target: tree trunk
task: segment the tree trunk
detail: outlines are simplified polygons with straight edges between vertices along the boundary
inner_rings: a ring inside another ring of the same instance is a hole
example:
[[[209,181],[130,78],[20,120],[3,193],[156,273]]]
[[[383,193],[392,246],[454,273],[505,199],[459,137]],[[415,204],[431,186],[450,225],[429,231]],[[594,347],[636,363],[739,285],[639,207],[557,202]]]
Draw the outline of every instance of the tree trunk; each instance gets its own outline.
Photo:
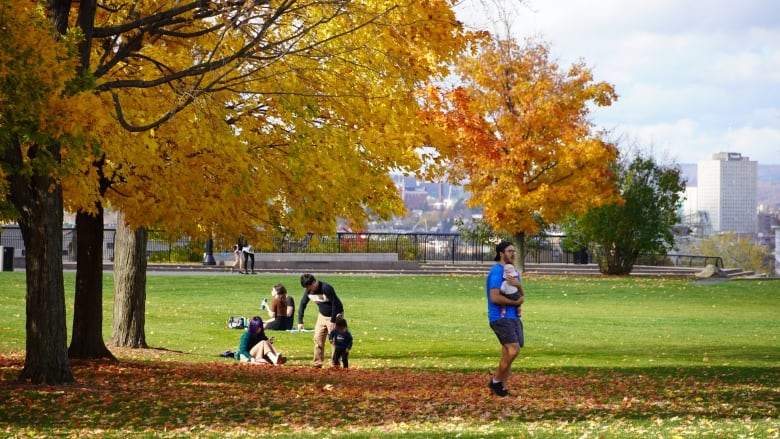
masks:
[[[62,187],[49,176],[24,177],[14,173],[9,177],[10,187],[10,200],[19,213],[19,223],[25,246],[26,280],[26,354],[24,367],[19,377],[19,381],[29,381],[35,384],[62,384],[75,382],[67,352],[67,334],[62,259],[62,238],[63,204]],[[8,148],[6,160],[10,163],[21,163],[20,148]]]
[[[145,331],[146,269],[147,265],[146,254],[147,230],[143,228],[132,230],[125,224],[123,215],[120,214],[117,219],[114,260],[114,303],[112,335],[110,345],[115,346],[133,348],[147,348],[145,337]]]
[[[599,263],[600,270],[602,274],[611,275],[630,275],[633,269],[633,267],[638,257],[638,253],[631,253],[631,250],[613,249],[607,254],[601,256]]]
[[[80,212],[76,214],[77,249],[77,266],[73,324],[71,343],[67,353],[72,358],[87,359],[104,358],[115,359],[104,343],[102,335],[103,324],[103,297],[102,284],[103,262],[103,235],[104,231],[102,206],[98,205],[98,214],[94,216]]]
[[[516,250],[514,265],[520,273],[523,273],[525,268],[526,251],[525,238],[525,232],[518,232],[513,235],[514,242]]]

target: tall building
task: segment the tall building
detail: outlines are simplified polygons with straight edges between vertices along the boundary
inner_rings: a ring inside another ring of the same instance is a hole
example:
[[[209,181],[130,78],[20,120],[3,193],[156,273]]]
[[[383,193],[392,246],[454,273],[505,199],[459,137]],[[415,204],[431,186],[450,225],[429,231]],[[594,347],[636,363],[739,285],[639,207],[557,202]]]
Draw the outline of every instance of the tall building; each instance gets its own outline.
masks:
[[[699,162],[697,168],[697,194],[698,210],[708,214],[713,232],[756,233],[757,215],[757,162],[750,160],[739,153],[728,152],[714,153],[712,160]]]

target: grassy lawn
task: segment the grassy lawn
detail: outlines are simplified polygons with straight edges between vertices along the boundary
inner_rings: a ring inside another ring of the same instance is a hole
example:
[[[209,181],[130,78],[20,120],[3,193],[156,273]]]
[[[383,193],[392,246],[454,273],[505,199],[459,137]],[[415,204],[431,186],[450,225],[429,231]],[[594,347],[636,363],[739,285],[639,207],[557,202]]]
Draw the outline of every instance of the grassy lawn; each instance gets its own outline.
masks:
[[[0,436],[21,437],[71,436],[146,437],[245,437],[249,436],[391,438],[409,437],[777,437],[780,384],[780,281],[758,280],[697,284],[685,279],[529,277],[524,280],[526,342],[509,385],[516,396],[502,399],[491,396],[485,384],[498,359],[499,346],[487,323],[483,276],[410,276],[323,275],[341,297],[355,342],[348,371],[310,369],[313,346],[309,333],[276,333],[277,345],[290,359],[284,367],[248,366],[217,357],[220,352],[236,348],[241,332],[224,328],[229,315],[266,316],[258,305],[277,281],[286,285],[299,305],[302,290],[295,275],[189,275],[151,274],[147,286],[146,338],[153,350],[112,349],[121,362],[73,362],[78,385],[61,387],[20,385],[14,382],[24,362],[25,292],[23,272],[0,274]],[[110,339],[114,278],[105,275],[104,340]],[[75,274],[65,273],[70,325]],[[309,307],[305,321],[312,328],[317,309]]]

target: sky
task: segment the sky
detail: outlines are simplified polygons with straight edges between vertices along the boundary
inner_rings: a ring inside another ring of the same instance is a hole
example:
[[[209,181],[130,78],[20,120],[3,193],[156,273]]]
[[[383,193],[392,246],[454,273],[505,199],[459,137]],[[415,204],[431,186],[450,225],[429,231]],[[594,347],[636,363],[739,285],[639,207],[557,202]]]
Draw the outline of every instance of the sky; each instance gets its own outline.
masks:
[[[552,58],[562,70],[581,60],[592,69],[595,81],[614,84],[619,99],[609,107],[592,109],[591,122],[650,153],[664,163],[696,163],[711,159],[716,152],[737,152],[761,164],[780,165],[780,0],[662,0],[642,1],[620,0],[510,0],[503,0],[511,17],[511,35],[519,41],[533,36],[549,44]],[[456,9],[459,19],[469,26],[505,33],[483,6],[497,0],[463,0]]]

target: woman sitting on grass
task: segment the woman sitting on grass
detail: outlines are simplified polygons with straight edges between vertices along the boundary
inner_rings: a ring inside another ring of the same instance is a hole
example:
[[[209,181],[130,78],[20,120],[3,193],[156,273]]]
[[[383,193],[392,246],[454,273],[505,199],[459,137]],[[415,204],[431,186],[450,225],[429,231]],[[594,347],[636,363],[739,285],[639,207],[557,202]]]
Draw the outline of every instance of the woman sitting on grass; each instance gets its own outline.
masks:
[[[266,305],[265,298],[261,308],[268,310],[270,319],[265,322],[265,330],[288,330],[292,329],[293,323],[293,317],[295,310],[294,300],[288,295],[285,287],[281,284],[277,284],[271,289],[272,301],[270,305]]]
[[[244,333],[241,338],[238,350],[235,355],[239,361],[260,364],[271,364],[280,365],[286,363],[286,357],[276,351],[273,346],[273,340],[268,338],[265,333],[262,319],[258,316],[254,316],[250,321],[248,329]]]

